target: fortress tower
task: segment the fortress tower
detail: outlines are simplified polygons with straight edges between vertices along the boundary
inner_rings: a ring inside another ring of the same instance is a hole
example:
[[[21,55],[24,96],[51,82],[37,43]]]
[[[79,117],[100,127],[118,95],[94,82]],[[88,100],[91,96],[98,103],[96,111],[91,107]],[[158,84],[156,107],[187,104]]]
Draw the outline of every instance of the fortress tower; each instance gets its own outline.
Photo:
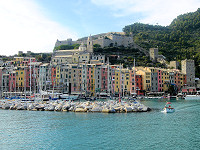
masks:
[[[149,50],[150,56],[150,60],[154,61],[155,63],[157,61],[158,55],[158,48],[150,48],[150,52]]]
[[[189,60],[185,59],[187,60],[183,60],[182,59],[181,64],[182,73],[186,74],[187,78],[186,79],[187,81],[187,85],[190,87],[194,87],[195,85],[195,65],[194,60]]]

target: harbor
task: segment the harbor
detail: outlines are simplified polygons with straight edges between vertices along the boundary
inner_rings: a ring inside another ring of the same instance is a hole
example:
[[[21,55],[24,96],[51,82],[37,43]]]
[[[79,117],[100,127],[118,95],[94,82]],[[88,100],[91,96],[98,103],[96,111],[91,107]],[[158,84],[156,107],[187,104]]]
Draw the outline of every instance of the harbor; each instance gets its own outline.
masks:
[[[178,150],[185,149],[199,149],[200,145],[199,140],[200,129],[199,124],[200,120],[199,118],[200,110],[199,108],[200,104],[198,100],[187,101],[185,100],[175,100],[171,101],[176,111],[175,113],[162,113],[163,106],[166,104],[166,101],[162,101],[155,99],[145,100],[140,102],[146,106],[149,106],[152,110],[148,112],[140,113],[79,113],[59,111],[47,111],[7,110],[0,109],[0,141],[1,149],[78,149],[137,149],[147,149],[151,146],[151,149],[174,149]]]

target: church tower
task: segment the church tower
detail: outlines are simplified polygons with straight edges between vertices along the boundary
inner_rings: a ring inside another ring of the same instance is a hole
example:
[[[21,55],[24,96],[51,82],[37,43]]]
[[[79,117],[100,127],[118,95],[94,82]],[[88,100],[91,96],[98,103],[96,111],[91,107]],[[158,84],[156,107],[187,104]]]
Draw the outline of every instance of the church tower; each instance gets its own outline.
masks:
[[[87,50],[89,53],[93,53],[93,42],[91,34],[88,38],[87,43]]]

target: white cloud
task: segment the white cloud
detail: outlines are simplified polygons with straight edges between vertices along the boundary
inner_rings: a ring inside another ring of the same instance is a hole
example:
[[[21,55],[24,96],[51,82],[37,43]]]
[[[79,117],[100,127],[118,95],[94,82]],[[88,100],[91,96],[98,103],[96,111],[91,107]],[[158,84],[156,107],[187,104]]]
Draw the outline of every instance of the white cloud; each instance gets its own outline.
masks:
[[[113,13],[113,16],[118,17],[123,17],[133,15],[139,15],[143,18],[139,18],[138,21],[144,23],[154,24],[158,23],[160,25],[169,25],[172,21],[175,18],[179,15],[184,13],[196,11],[200,5],[200,1],[198,0],[114,0],[110,1],[106,0],[92,0],[90,1],[96,5],[109,8]]]
[[[6,55],[17,54],[18,51],[22,51],[27,52],[25,51],[42,52],[48,52],[52,51],[54,46],[57,39],[65,39],[70,38],[77,39],[77,35],[69,29],[61,25],[54,21],[52,21],[45,16],[45,10],[37,5],[37,4],[30,0],[6,0],[4,1],[0,1],[0,21],[1,19],[0,28],[0,39],[1,43],[0,50],[0,55]]]

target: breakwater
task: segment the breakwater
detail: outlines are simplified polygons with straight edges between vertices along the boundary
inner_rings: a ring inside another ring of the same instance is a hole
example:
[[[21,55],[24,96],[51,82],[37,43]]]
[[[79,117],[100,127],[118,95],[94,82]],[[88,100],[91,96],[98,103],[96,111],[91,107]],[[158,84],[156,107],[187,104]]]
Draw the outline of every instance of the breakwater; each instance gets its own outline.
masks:
[[[59,100],[55,101],[39,102],[31,102],[29,101],[25,102],[21,101],[17,101],[13,100],[14,101],[10,101],[2,100],[4,101],[0,101],[0,107],[1,109],[20,110],[40,111],[63,111],[82,112],[95,112],[110,113],[114,113],[119,112],[117,113],[137,112],[146,112],[151,110],[150,108],[144,105],[137,101],[128,101],[120,102],[111,100],[102,102],[103,101],[96,101],[92,102],[88,101],[83,102],[65,101]]]

